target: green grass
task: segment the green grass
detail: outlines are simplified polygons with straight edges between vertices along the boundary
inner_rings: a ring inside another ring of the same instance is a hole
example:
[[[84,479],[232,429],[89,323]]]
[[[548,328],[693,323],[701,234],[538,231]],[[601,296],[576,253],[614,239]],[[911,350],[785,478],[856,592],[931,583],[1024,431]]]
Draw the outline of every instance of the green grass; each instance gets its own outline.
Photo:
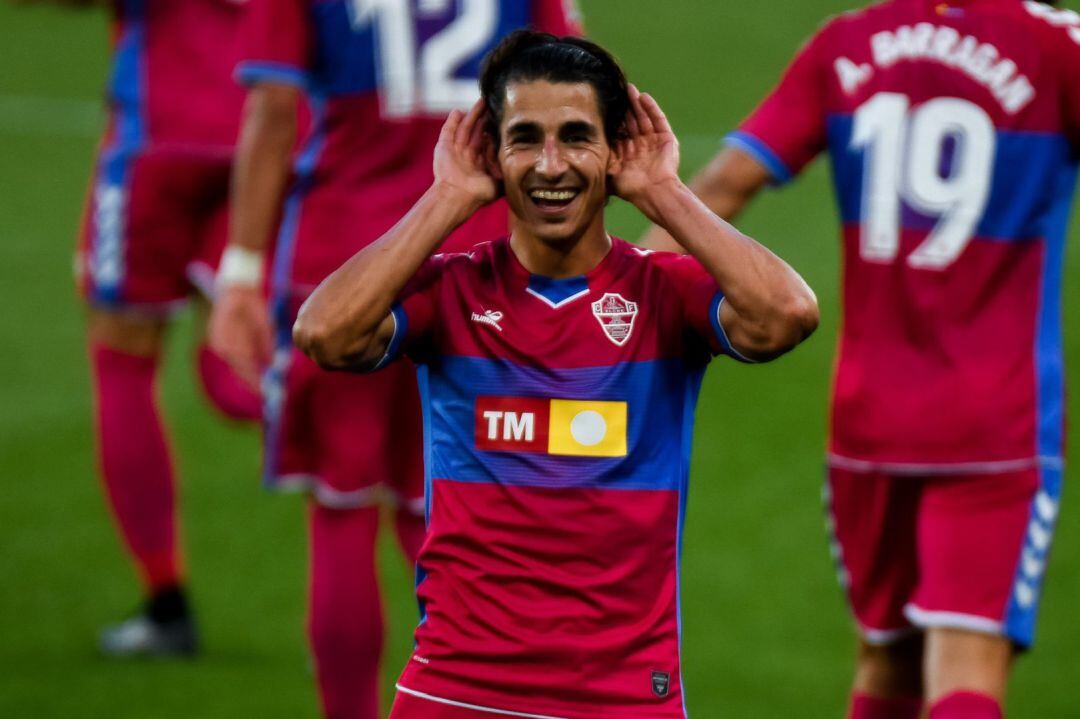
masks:
[[[206,654],[197,663],[110,663],[94,655],[96,629],[134,606],[137,586],[118,545],[93,472],[90,406],[80,307],[70,286],[70,254],[101,117],[94,109],[107,66],[106,27],[99,13],[0,6],[0,294],[4,310],[0,316],[0,477],[0,717],[315,717],[317,713],[303,631],[306,536],[303,501],[264,494],[258,487],[258,439],[253,432],[222,425],[201,402],[189,372],[190,320],[179,322],[162,388],[183,476],[183,515],[194,592],[205,632]],[[822,329],[804,348],[770,366],[749,368],[719,361],[708,376],[701,400],[684,561],[685,677],[691,712],[698,717],[840,717],[850,674],[852,631],[826,550],[819,500],[828,380],[837,324],[837,239],[826,167],[820,162],[788,190],[761,199],[740,224],[792,262],[817,290],[823,309]],[[590,32],[623,60],[633,80],[659,98],[681,136],[687,174],[707,160],[719,140],[773,83],[795,47],[827,14],[855,4],[831,0],[763,4],[693,0],[665,3],[638,0],[584,0]],[[1077,716],[1080,631],[1070,604],[1080,593],[1080,523],[1069,521],[1080,490],[1070,482],[1043,605],[1039,646],[1017,669],[1010,704],[1013,718],[1051,719]],[[414,614],[408,571],[386,541],[382,554],[389,621],[385,682],[388,691],[408,652]],[[610,217],[613,231],[633,239],[645,228],[640,216],[616,203]],[[1066,318],[1080,317],[1080,268],[1074,252],[1067,267]],[[1078,358],[1080,338],[1074,319],[1066,328],[1069,355]],[[1069,372],[1074,388],[1080,383],[1080,362]],[[45,112],[25,97],[49,98]]]

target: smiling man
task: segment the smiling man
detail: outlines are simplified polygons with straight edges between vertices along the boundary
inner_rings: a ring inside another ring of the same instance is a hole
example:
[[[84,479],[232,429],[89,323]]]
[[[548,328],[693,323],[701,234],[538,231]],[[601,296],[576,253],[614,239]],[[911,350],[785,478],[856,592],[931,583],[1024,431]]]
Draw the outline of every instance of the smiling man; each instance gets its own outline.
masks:
[[[704,368],[715,353],[755,362],[781,355],[814,331],[818,317],[814,295],[786,263],[712,214],[678,179],[678,144],[655,100],[635,91],[609,53],[587,41],[522,31],[509,37],[487,57],[481,78],[482,100],[467,115],[451,114],[435,151],[433,187],[395,227],[324,281],[302,308],[293,333],[297,345],[325,368],[375,370],[405,352],[422,366],[427,450],[429,534],[419,558],[417,592],[423,614],[413,655],[401,678],[393,719],[511,716],[585,718],[684,716],[679,655],[678,566],[694,407]],[[626,199],[689,248],[691,256],[645,252],[606,234],[603,209],[611,193]],[[468,254],[432,255],[453,230],[503,191],[515,218],[513,235],[480,246]]]

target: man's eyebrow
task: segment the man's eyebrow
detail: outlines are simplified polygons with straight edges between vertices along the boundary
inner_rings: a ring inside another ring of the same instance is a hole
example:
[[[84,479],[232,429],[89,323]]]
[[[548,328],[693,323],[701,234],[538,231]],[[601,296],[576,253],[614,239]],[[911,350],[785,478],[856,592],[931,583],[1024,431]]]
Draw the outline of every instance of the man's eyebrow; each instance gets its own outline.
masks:
[[[583,120],[568,121],[560,127],[560,134],[584,134],[589,136],[593,136],[598,133],[598,129],[593,123]]]
[[[512,122],[507,129],[507,134],[518,134],[535,133],[540,131],[540,127],[538,123],[531,121],[522,120],[520,121]]]

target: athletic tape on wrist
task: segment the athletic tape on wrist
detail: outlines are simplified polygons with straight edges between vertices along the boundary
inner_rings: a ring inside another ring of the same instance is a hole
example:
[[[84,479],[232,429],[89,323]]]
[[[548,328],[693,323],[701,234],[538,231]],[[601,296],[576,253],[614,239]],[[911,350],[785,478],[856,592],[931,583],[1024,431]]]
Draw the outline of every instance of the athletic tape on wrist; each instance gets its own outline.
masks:
[[[219,288],[233,285],[260,286],[263,280],[264,257],[262,253],[239,246],[228,246],[222,256],[214,285]]]

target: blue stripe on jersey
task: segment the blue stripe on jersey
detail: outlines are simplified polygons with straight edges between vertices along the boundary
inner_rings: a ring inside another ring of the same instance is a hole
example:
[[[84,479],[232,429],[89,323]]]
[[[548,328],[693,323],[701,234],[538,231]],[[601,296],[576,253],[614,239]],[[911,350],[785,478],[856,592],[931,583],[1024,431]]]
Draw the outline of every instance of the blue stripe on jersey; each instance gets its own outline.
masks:
[[[682,359],[622,363],[610,366],[568,369],[544,369],[527,367],[503,360],[443,356],[429,368],[425,411],[431,417],[425,429],[426,459],[432,477],[468,482],[485,482],[519,486],[620,489],[679,490],[684,484],[689,464],[689,436],[692,431],[693,409],[704,369],[689,368]],[[477,396],[533,397],[559,399],[624,401],[628,404],[627,456],[614,458],[553,456],[544,454],[479,451],[475,446],[475,401]]]
[[[1044,222],[1039,232],[1046,238],[1045,243],[1036,334],[1035,361],[1037,380],[1037,451],[1041,458],[1062,458],[1063,448],[1065,379],[1064,370],[1061,302],[1064,255],[1068,220],[1077,179],[1077,165],[1073,164],[1068,172],[1060,173],[1053,185],[1036,187],[1045,194],[1049,205],[1048,211],[1043,214]],[[1045,193],[1046,187],[1054,187],[1053,193]]]
[[[306,88],[308,84],[308,77],[305,71],[292,65],[276,62],[246,61],[239,64],[234,74],[235,80],[243,86],[252,86],[261,82],[270,82],[290,85],[300,88]]]
[[[1046,236],[1047,215],[1053,211],[1053,197],[1046,192],[1047,187],[1057,187],[1072,165],[1070,145],[1064,136],[1057,134],[998,130],[991,188],[984,215],[975,233],[980,237],[1003,240],[1035,239]],[[855,223],[862,221],[863,211],[865,150],[851,148],[854,121],[852,115],[834,114],[828,117],[828,143],[833,169],[833,179],[843,222]],[[930,231],[940,218],[921,214],[904,203],[901,222],[908,229]]]
[[[763,166],[767,169],[772,177],[773,185],[783,185],[793,179],[793,174],[780,157],[765,143],[753,135],[743,131],[736,131],[731,133],[725,138],[724,143],[737,148],[749,154]]]
[[[314,4],[312,14],[316,38],[316,54],[310,78],[314,91],[327,96],[375,92],[380,84],[380,56],[387,57],[390,53],[381,53],[379,43],[395,37],[392,32],[379,32],[380,13],[376,3],[367,2],[367,16],[358,17],[353,0],[331,0]],[[477,50],[452,67],[444,68],[435,67],[419,68],[419,64],[424,61],[424,46],[427,41],[447,31],[465,16],[460,13],[461,2],[444,2],[445,9],[436,8],[429,12],[420,11],[414,3],[406,3],[412,9],[412,41],[415,45],[418,81],[427,73],[447,72],[448,77],[459,79],[478,79],[482,59],[506,34],[529,23],[528,3],[515,0],[488,0],[496,4],[497,21],[489,37],[483,38]],[[391,68],[396,71],[407,71],[407,68]]]

